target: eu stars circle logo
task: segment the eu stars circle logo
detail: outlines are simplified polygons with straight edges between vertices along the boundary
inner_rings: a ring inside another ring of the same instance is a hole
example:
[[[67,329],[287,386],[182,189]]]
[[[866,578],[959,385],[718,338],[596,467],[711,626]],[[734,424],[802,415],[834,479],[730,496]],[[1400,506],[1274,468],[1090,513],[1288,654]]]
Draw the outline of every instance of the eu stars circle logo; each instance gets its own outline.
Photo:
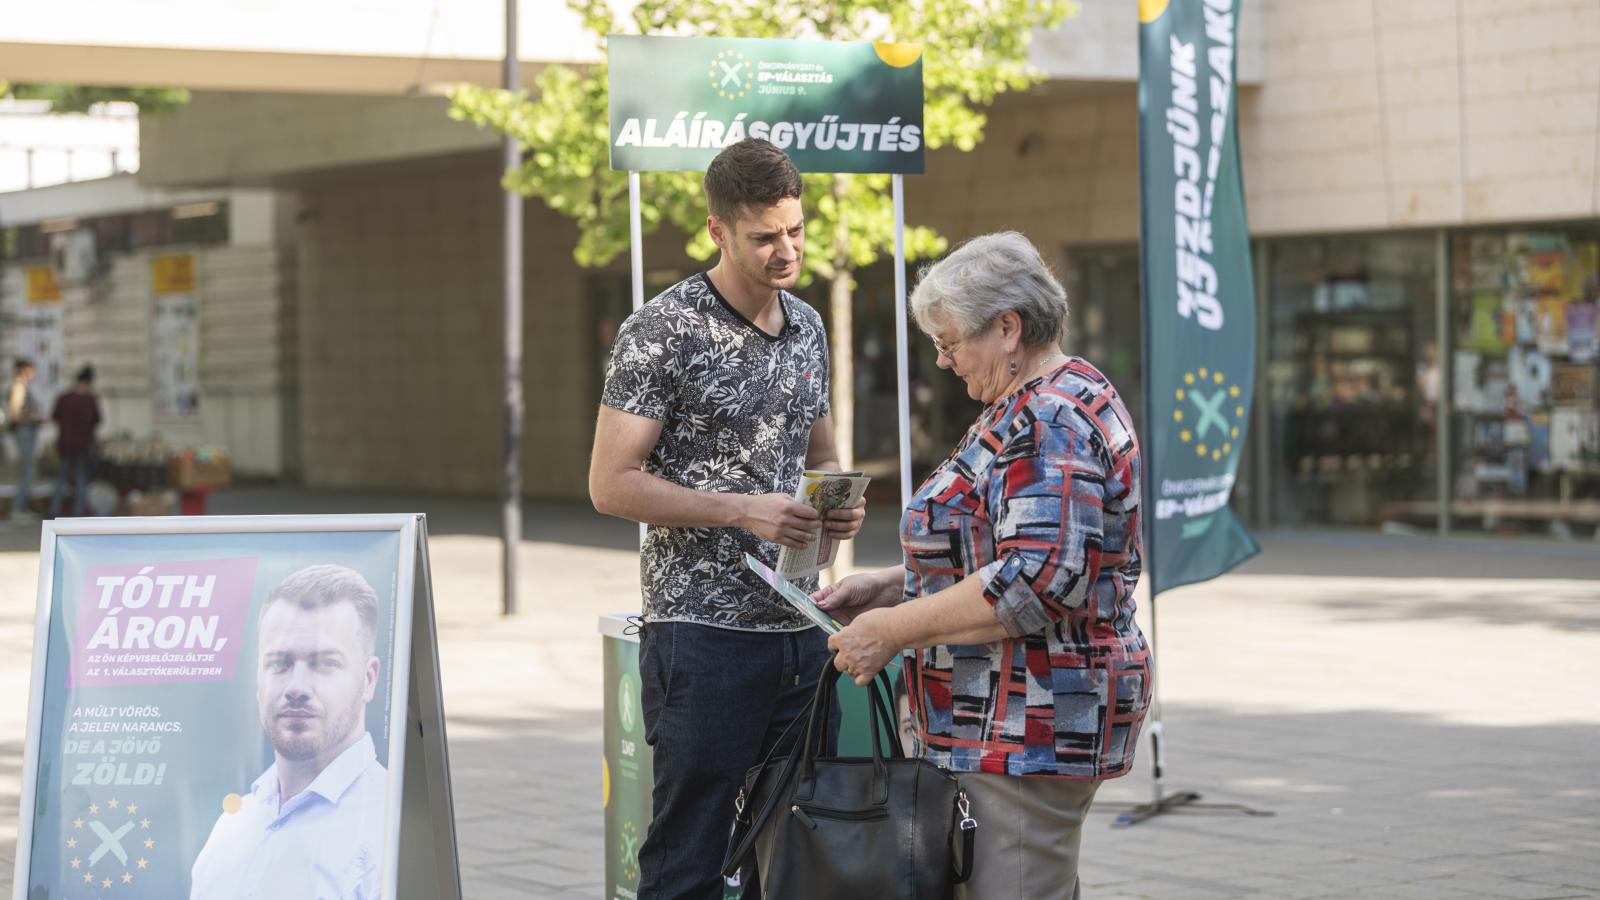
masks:
[[[723,99],[736,99],[744,97],[752,85],[749,74],[751,66],[743,53],[732,50],[725,50],[716,54],[709,65],[707,75],[712,89]]]
[[[638,860],[638,854],[640,842],[638,830],[633,821],[626,821],[619,834],[617,849],[622,878],[631,883],[637,882],[640,875]]]
[[[1217,462],[1232,454],[1247,412],[1239,385],[1230,382],[1222,372],[1200,367],[1182,375],[1182,385],[1175,390],[1172,420],[1179,427],[1178,438],[1183,445],[1192,446],[1197,457]]]

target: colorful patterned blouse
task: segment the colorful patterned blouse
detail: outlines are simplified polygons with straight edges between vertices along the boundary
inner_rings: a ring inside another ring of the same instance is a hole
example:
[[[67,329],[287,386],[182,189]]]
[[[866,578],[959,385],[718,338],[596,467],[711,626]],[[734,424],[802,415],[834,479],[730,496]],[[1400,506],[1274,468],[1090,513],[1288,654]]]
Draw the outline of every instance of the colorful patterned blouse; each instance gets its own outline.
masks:
[[[917,491],[901,522],[908,601],[949,588],[972,572],[982,575],[986,597],[1010,638],[986,645],[932,647],[920,652],[911,676],[911,699],[924,757],[955,770],[1102,780],[1129,772],[1151,690],[1151,653],[1134,619],[1133,593],[1141,571],[1139,527],[1140,456],[1129,413],[1113,386],[1088,362],[1075,358],[986,408],[951,455]]]

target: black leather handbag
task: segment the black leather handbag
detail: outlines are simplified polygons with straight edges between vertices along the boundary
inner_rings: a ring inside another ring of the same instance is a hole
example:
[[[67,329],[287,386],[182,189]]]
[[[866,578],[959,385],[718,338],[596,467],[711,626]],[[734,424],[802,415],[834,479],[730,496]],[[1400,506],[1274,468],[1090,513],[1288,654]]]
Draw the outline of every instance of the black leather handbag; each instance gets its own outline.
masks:
[[[976,821],[970,817],[967,797],[950,771],[921,759],[905,758],[880,687],[889,688],[888,678],[880,673],[878,684],[870,688],[871,757],[821,757],[837,681],[831,657],[824,669],[807,715],[804,736],[785,759],[768,759],[749,771],[736,804],[734,828],[722,871],[725,878],[737,872],[754,852],[763,900],[950,900],[955,886],[970,877]]]

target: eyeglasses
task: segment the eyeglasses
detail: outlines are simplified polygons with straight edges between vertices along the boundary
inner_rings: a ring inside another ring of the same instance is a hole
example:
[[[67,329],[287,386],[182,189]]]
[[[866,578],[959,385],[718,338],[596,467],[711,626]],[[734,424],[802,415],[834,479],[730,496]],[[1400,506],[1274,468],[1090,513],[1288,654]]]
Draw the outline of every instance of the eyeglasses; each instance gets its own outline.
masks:
[[[953,361],[954,355],[959,348],[962,342],[957,340],[948,344],[943,342],[937,337],[930,337],[938,355]]]

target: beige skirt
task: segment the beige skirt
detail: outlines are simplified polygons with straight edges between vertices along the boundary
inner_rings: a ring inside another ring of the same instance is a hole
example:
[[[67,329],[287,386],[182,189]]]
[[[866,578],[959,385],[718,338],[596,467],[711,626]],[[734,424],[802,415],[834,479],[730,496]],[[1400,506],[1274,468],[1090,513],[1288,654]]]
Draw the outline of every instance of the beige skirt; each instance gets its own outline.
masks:
[[[955,900],[1075,900],[1078,896],[1078,866],[1082,827],[1100,781],[1079,781],[966,772],[958,777],[970,800],[971,814],[978,821],[972,876],[967,883],[956,887]]]

